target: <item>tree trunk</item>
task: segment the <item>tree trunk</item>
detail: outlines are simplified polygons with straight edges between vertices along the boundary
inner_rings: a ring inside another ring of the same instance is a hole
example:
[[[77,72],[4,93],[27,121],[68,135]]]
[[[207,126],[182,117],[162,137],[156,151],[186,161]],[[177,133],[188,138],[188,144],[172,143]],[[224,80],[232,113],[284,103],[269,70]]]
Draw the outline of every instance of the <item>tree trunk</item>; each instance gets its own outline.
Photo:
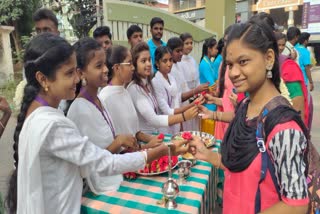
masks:
[[[22,47],[21,46],[20,37],[18,29],[18,26],[16,22],[14,20],[13,24],[14,28],[15,28],[13,32],[11,34],[12,37],[14,42],[15,51],[17,56],[20,56],[21,55],[21,51]]]

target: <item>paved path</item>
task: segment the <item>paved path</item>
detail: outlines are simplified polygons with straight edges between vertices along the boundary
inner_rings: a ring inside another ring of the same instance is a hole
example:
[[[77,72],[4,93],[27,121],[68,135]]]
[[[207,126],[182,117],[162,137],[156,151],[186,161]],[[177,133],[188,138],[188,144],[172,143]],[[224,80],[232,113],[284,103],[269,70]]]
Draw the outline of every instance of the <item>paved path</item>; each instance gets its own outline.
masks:
[[[11,171],[13,167],[13,160],[12,156],[13,154],[12,150],[13,140],[13,134],[16,122],[13,116],[10,120],[8,125],[0,141],[0,191],[4,196],[7,189],[7,181]],[[315,89],[312,93],[314,102],[314,114],[313,118],[312,137],[312,141],[316,146],[319,152],[320,150],[320,98],[320,67],[313,70],[313,78],[315,85]]]

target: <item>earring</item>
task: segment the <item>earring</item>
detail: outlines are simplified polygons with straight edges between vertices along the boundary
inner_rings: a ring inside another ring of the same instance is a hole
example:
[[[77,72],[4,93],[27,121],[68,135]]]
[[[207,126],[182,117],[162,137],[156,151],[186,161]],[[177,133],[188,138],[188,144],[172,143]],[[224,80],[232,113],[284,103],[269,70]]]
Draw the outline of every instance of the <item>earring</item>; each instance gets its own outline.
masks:
[[[271,71],[273,66],[268,66],[267,69],[266,77],[270,79],[273,77],[272,71]]]
[[[87,82],[85,78],[84,77],[81,81],[82,86],[85,87],[87,84]]]
[[[44,92],[48,92],[48,86],[45,86],[44,90],[46,91]]]

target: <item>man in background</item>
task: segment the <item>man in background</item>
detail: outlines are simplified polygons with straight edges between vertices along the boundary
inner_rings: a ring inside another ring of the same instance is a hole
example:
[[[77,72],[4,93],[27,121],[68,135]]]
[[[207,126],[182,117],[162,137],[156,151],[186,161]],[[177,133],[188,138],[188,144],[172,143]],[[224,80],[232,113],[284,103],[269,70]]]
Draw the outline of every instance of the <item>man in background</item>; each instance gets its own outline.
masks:
[[[142,29],[137,25],[131,25],[127,30],[127,36],[129,45],[130,43],[131,49],[137,44],[142,41],[143,41],[143,36]]]
[[[96,28],[93,33],[93,36],[96,41],[106,50],[112,46],[112,36],[110,30],[111,29],[107,26],[102,26],[97,28]]]

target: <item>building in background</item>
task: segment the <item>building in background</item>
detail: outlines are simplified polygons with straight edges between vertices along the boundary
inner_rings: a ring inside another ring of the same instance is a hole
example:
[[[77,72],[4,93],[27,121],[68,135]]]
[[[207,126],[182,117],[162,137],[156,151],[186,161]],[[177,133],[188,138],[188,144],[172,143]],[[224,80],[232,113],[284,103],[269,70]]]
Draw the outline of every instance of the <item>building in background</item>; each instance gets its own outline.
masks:
[[[169,12],[173,13],[181,17],[197,24],[203,27],[205,27],[205,8],[206,0],[170,0],[168,1],[169,7]]]

